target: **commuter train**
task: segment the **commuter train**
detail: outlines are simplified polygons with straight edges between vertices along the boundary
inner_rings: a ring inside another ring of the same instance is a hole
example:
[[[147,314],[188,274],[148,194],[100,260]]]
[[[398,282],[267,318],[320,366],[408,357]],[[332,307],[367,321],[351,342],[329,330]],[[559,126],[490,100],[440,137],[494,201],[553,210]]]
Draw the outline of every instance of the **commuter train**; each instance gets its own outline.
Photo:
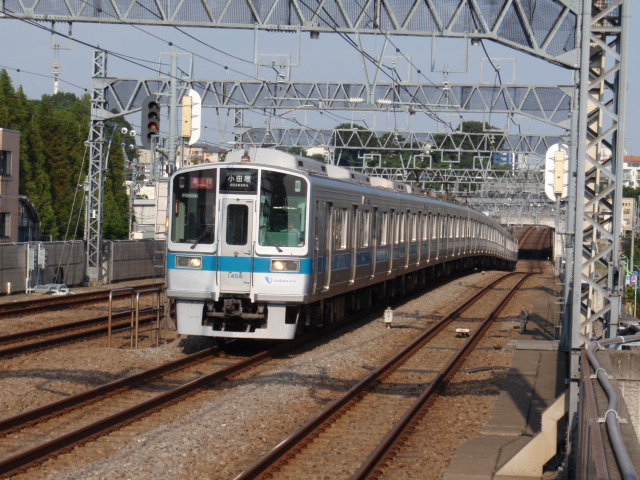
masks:
[[[447,203],[420,193],[415,187],[271,149],[258,149],[229,151],[224,162],[199,165],[177,170],[170,179],[167,282],[167,293],[174,303],[178,333],[199,336],[263,339],[290,339],[302,331],[345,318],[348,314],[412,291],[452,272],[475,268],[514,268],[517,257],[517,243],[509,232],[483,214],[462,205]]]

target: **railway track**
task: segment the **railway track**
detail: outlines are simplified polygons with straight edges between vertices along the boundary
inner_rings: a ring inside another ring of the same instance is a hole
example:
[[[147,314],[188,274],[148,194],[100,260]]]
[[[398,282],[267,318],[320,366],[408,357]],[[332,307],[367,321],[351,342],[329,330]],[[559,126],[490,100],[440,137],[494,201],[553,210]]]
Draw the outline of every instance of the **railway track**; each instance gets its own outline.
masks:
[[[241,361],[233,362],[214,357],[216,349],[210,349],[148,371],[97,388],[77,395],[0,420],[0,451],[6,452],[0,460],[0,477],[27,470],[34,465],[60,453],[120,427],[215,384],[220,384],[243,372],[247,371],[266,360],[278,357],[342,325],[336,324],[275,348],[263,351]],[[511,273],[508,278],[519,274]]]
[[[52,295],[34,296],[28,300],[22,301],[8,302],[0,304],[0,318],[9,316],[13,317],[45,311],[69,308],[109,300],[110,290],[99,290],[90,292],[78,293],[74,293],[66,295]],[[143,290],[147,290],[153,288],[164,288],[164,285],[157,284],[150,284],[140,285],[132,288],[134,293]],[[114,298],[127,298],[132,294],[122,291],[114,293]]]
[[[426,407],[445,386],[486,332],[494,319],[526,280],[536,273],[511,273],[495,281],[437,323],[404,349],[364,379],[235,479],[237,480],[261,478],[295,479],[308,478],[311,472],[318,473],[317,478],[368,478],[379,471],[406,433],[418,422]],[[486,294],[495,295],[496,285],[503,283],[511,282],[507,295],[502,295],[497,304],[482,320],[463,321],[464,328],[459,328],[458,346],[454,353],[450,352],[452,325],[460,323],[460,316]],[[397,478],[396,474],[390,474],[388,478]]]
[[[40,350],[108,334],[109,330],[108,324],[109,316],[101,316],[93,318],[46,327],[0,336],[0,358],[4,358]],[[124,330],[131,329],[131,310],[115,312],[112,316],[113,323],[111,328],[113,332],[119,332]],[[152,306],[139,309],[139,325],[145,325],[156,319],[156,311]]]
[[[324,335],[329,331],[344,326],[345,321],[308,334],[290,342],[260,352],[248,358],[235,362],[212,357],[219,347],[204,350],[178,360],[55,402],[0,420],[0,450],[5,456],[0,459],[0,477],[25,471],[32,466],[60,453],[127,424],[215,384],[229,381],[234,376],[247,371],[267,360],[281,355]]]

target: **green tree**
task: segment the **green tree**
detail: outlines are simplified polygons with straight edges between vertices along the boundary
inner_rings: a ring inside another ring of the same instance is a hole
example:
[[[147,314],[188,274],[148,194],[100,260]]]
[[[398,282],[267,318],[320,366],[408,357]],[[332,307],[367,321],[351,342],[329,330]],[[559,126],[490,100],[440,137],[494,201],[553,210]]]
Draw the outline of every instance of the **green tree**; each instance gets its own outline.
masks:
[[[360,125],[354,124],[344,123],[336,126],[335,129],[339,130],[336,134],[337,136],[332,143],[337,146],[334,153],[337,164],[348,167],[355,166],[362,166],[361,156],[365,153],[371,153],[371,149],[379,146],[378,140],[372,132]],[[341,145],[346,146],[361,147],[359,148],[340,148]]]
[[[126,138],[123,138],[119,130],[124,123],[119,118],[112,126],[115,130],[110,138],[111,140],[108,150],[108,169],[105,178],[103,194],[104,198],[103,215],[103,237],[106,239],[124,239],[128,238],[129,219],[129,200],[126,189],[125,182],[125,155],[123,149],[120,145],[125,142]]]
[[[39,100],[28,100],[21,87],[16,91],[6,70],[2,69],[0,73],[0,127],[21,131],[20,176],[20,194],[28,196],[35,206],[40,216],[43,238],[56,240],[82,237],[84,213],[81,208],[83,190],[78,188],[84,181],[87,174],[89,153],[85,144],[89,134],[90,116],[90,96],[84,95],[81,99],[70,93],[60,93],[53,95],[45,95]],[[123,239],[128,237],[129,202],[124,183],[125,175],[125,159],[120,143],[126,141],[118,131],[111,137],[112,143],[104,190],[105,203],[103,209],[105,221],[103,232],[105,239]],[[130,126],[125,122],[118,120],[120,124]]]
[[[305,149],[301,147],[294,146],[287,149],[287,152],[294,155],[303,156],[308,156],[306,155],[306,151]]]
[[[639,196],[640,198],[640,188],[636,188],[627,186],[623,186],[623,197],[628,198],[634,198],[637,203]]]
[[[456,131],[461,133],[453,133],[447,137],[443,135],[436,135],[434,138],[437,145],[441,148],[432,151],[432,155],[435,162],[435,168],[473,168],[473,159],[476,154],[477,146],[473,144],[473,136],[465,135],[468,133],[481,133],[494,130],[498,133],[499,130],[485,122],[473,121],[463,121]]]

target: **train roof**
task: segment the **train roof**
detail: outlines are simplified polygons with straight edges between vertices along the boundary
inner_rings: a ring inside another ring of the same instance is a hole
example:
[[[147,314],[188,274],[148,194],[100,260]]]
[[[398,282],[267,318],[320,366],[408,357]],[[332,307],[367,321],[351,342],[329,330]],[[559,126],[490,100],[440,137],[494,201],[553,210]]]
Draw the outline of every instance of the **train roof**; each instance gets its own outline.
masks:
[[[264,164],[302,171],[309,174],[366,185],[403,193],[421,194],[426,195],[426,193],[415,187],[398,181],[372,176],[346,168],[330,164],[326,164],[310,158],[299,156],[278,150],[265,148],[250,148],[230,151],[226,156],[225,162],[234,163],[248,162]]]
[[[400,182],[380,177],[371,176],[342,167],[336,165],[326,164],[310,158],[300,156],[274,149],[252,147],[254,148],[232,150],[226,154],[224,163],[252,163],[275,166],[292,170],[297,170],[311,175],[344,181],[383,189],[391,192],[418,195],[425,197],[429,197],[432,201],[447,204],[454,205],[458,208],[473,212],[499,225],[496,221],[476,209],[469,206],[433,197],[426,192],[416,187]]]

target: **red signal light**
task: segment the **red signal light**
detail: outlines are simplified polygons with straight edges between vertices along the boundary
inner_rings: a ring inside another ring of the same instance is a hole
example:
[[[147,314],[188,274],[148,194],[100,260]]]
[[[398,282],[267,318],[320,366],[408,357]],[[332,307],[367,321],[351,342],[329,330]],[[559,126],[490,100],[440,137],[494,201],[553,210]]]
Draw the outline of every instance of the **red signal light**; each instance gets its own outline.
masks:
[[[152,149],[152,139],[160,134],[160,109],[161,107],[156,96],[152,95],[144,99],[142,106],[142,122],[143,130],[141,134],[141,138],[143,146],[148,149]]]

